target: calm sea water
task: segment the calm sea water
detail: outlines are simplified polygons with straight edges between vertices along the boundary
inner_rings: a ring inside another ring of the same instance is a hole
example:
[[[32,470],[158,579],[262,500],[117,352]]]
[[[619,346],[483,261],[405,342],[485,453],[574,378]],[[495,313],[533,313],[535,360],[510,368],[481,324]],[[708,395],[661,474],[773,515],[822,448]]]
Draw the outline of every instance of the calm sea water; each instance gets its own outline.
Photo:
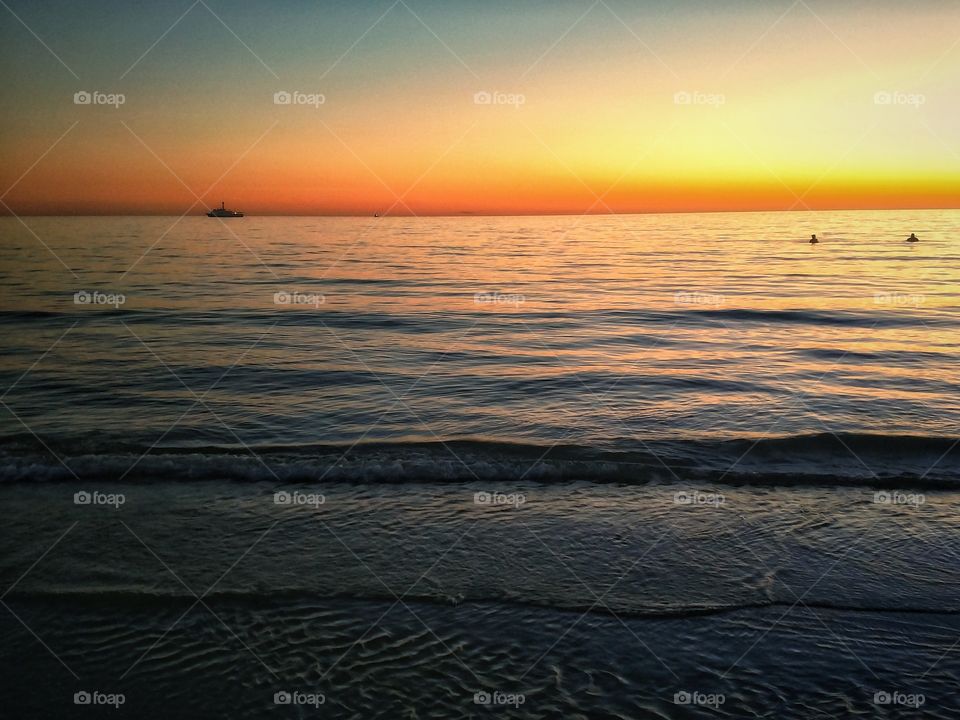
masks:
[[[45,677],[44,691],[25,679],[3,690],[4,705],[33,718],[78,713],[74,692],[124,692],[123,714],[140,717],[260,717],[266,712],[314,713],[312,706],[276,707],[275,692],[321,693],[326,717],[951,717],[956,715],[960,479],[960,212],[925,211],[520,218],[0,218],[0,313],[6,344],[0,364],[0,497],[4,503],[0,671],[6,677]]]
[[[708,443],[696,460],[716,459],[714,442],[772,438],[808,438],[796,444],[765,443],[742,459],[804,464],[824,446],[845,472],[870,476],[892,471],[936,476],[953,458],[934,463],[960,427],[960,367],[957,363],[960,292],[960,212],[884,212],[679,215],[576,218],[246,218],[232,222],[203,218],[42,218],[1,220],[4,259],[0,301],[7,340],[0,378],[8,389],[2,435],[30,442],[32,433],[72,451],[82,439],[90,452],[148,448],[335,446],[466,441],[628,452],[651,452],[684,459],[699,446],[673,447],[676,443]],[[724,471],[750,446],[733,443],[719,448]],[[856,437],[864,433],[888,438],[877,446]],[[916,246],[902,242],[912,230],[923,238]],[[803,241],[812,231],[824,241],[813,247]],[[458,461],[445,449],[437,461]],[[803,470],[831,471],[816,462]]]

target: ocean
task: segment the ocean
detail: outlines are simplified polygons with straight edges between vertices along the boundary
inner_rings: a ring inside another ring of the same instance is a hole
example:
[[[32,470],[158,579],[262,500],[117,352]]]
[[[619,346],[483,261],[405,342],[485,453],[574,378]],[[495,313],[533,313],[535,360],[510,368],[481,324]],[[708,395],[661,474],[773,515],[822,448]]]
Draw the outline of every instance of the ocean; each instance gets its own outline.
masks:
[[[0,494],[5,508],[0,572],[0,703],[14,718],[64,716],[415,718],[957,717],[960,469],[960,210],[551,217],[348,218],[0,217],[0,309],[6,346],[0,364]]]

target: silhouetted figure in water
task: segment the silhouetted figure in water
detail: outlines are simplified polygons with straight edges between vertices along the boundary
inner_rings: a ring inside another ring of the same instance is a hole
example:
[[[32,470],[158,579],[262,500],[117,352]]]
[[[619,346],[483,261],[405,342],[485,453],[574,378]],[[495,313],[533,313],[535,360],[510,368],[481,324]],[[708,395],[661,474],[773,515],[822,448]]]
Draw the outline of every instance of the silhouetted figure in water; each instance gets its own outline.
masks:
[[[818,244],[819,242],[816,235],[814,233],[809,241],[809,244]]]
[[[912,233],[909,238],[907,238],[906,242],[911,243],[915,243],[919,242],[919,238],[913,233]]]

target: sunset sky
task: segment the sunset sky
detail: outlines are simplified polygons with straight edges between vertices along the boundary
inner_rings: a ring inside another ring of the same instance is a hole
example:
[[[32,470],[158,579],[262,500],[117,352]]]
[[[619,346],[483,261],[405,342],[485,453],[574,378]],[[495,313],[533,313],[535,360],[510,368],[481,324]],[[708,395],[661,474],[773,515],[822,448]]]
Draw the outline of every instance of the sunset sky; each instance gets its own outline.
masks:
[[[258,214],[497,214],[792,209],[956,207],[960,196],[960,6],[957,2],[865,0],[677,0],[530,0],[522,1],[390,0],[229,2],[216,0],[145,3],[8,0],[0,10],[0,44],[5,92],[0,114],[0,212],[23,214],[182,214],[220,204]],[[122,106],[74,104],[75,92],[123,93]],[[323,104],[275,104],[274,94],[283,91],[324,96]],[[474,101],[483,92],[499,93],[489,105]]]

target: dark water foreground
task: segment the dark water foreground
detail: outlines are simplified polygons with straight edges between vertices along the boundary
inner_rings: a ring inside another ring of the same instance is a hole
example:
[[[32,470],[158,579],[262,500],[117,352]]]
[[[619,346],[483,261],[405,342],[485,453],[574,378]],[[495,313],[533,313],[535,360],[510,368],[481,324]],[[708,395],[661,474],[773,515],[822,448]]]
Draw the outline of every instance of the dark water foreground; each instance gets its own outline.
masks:
[[[150,484],[6,484],[0,491],[4,507],[2,579],[6,609],[0,621],[0,704],[9,717],[222,717],[415,718],[958,717],[960,600],[955,521],[960,493],[935,489],[874,491],[862,488],[717,486],[570,482],[558,484],[285,485],[213,481],[187,484],[156,481]]]
[[[449,607],[364,600],[248,603],[238,599],[216,599],[203,606],[138,603],[125,608],[91,600],[12,604],[24,621],[39,631],[81,679],[73,679],[16,621],[4,623],[4,673],[29,678],[4,691],[4,706],[17,717],[105,716],[153,717],[493,718],[865,717],[956,717],[956,662],[947,658],[921,677],[954,642],[960,629],[956,616],[822,611],[799,607],[781,619],[786,608],[740,611],[717,617],[664,619],[621,618],[481,603]],[[73,693],[85,690],[124,694],[120,708],[73,705]],[[923,694],[923,706],[877,704],[878,692],[905,703]],[[682,704],[685,693],[703,703],[721,702],[718,706]],[[289,692],[294,703],[277,705],[276,694]]]

